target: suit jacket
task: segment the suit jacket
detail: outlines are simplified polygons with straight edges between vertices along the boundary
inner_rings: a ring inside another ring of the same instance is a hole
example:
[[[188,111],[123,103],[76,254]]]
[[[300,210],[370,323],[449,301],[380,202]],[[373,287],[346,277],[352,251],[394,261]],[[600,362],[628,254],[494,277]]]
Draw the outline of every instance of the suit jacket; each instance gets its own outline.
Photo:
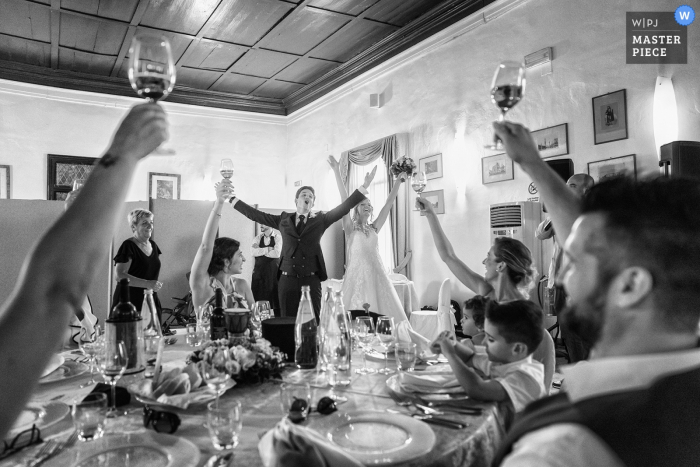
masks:
[[[282,235],[283,241],[279,271],[304,276],[315,272],[322,282],[328,278],[323,255],[320,244],[320,240],[326,229],[339,220],[366,197],[356,189],[342,204],[327,212],[319,212],[305,221],[305,227],[300,235],[295,224],[296,218],[296,212],[283,212],[278,215],[269,214],[256,209],[239,200],[234,204],[234,209],[253,221],[278,229]]]

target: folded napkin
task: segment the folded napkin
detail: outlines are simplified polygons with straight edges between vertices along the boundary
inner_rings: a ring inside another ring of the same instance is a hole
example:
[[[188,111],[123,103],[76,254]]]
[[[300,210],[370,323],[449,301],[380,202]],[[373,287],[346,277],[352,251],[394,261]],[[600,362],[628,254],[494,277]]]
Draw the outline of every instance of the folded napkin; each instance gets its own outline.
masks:
[[[440,393],[446,393],[461,392],[462,389],[453,372],[450,368],[440,368],[433,370],[429,370],[418,372],[401,372],[399,375],[399,381],[401,388],[409,392]]]
[[[313,430],[292,423],[285,418],[262,437],[258,445],[259,453],[265,467],[363,467],[361,463],[333,444]]]
[[[156,400],[160,403],[170,405],[182,409],[187,409],[189,405],[208,401],[212,399],[212,392],[208,390],[204,390],[200,391],[192,392],[186,394],[168,396],[163,394]]]
[[[115,406],[117,407],[129,404],[131,399],[131,395],[127,389],[123,387],[117,386],[115,389],[116,401]],[[107,395],[108,403],[110,407],[112,405],[111,396],[111,388],[109,384],[103,383],[98,383],[95,387],[90,394],[97,393],[103,393]]]
[[[416,346],[418,354],[428,351],[431,341],[414,330],[408,320],[404,320],[396,325],[396,334],[398,342],[413,342]]]

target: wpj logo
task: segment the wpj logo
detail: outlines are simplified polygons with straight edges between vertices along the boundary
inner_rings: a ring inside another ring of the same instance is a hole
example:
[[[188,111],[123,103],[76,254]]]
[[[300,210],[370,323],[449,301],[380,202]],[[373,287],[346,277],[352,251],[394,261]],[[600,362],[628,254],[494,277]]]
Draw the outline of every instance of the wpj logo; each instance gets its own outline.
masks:
[[[687,64],[687,27],[694,19],[694,11],[689,7],[682,11],[680,6],[676,12],[627,12],[626,17],[627,46],[626,57],[626,64]]]

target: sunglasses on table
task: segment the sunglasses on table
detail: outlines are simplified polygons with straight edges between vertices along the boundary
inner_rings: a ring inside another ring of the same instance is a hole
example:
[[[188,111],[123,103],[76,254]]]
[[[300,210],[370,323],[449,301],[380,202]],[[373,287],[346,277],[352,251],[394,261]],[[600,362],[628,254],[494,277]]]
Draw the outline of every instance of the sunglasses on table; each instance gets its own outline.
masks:
[[[151,425],[155,432],[171,434],[177,430],[181,423],[180,417],[176,413],[155,410],[146,405],[143,410],[143,419],[144,427]]]
[[[43,442],[39,429],[36,425],[32,425],[32,427],[17,434],[11,442],[3,441],[3,448],[0,454],[0,460],[15,453],[26,447]]]

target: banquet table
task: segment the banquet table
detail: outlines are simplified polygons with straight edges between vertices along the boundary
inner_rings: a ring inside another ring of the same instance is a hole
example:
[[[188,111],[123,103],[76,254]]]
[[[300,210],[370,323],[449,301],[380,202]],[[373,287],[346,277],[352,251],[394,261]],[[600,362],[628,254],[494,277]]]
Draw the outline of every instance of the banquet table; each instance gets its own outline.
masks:
[[[459,430],[429,424],[436,436],[436,441],[430,453],[401,464],[407,466],[445,465],[450,466],[489,466],[497,445],[503,438],[503,410],[495,404],[470,401],[471,405],[482,407],[484,412],[479,416],[451,415],[453,419],[468,423],[469,427]],[[283,416],[279,400],[279,385],[282,381],[273,380],[260,384],[230,388],[221,398],[222,403],[237,398],[243,406],[243,427],[232,465],[263,466],[258,450],[258,441],[263,434],[274,427]],[[348,401],[337,404],[339,412],[350,412],[359,410],[385,412],[389,409],[409,414],[410,410],[395,403],[386,386],[387,377],[382,375],[355,375],[350,386],[335,389],[335,394],[348,397]],[[200,460],[196,465],[203,466],[209,458],[218,452],[213,448],[206,426],[206,403],[177,411],[183,422],[175,434],[190,441],[200,450]],[[70,405],[75,400],[80,400],[90,392],[93,386],[79,389],[80,384],[88,379],[89,373],[71,379],[38,385],[31,400],[37,402],[59,401]],[[126,416],[107,420],[105,437],[112,433],[143,433],[142,412],[144,406],[133,397],[125,408],[129,412]],[[283,372],[283,381],[295,383],[307,381],[312,385],[312,405],[332,390],[326,385],[324,373],[313,370],[298,370],[291,366]],[[163,362],[183,362],[192,348],[184,344],[184,336],[180,336],[177,344],[165,347]],[[70,414],[47,433],[41,432],[44,439],[55,437],[62,440],[67,438],[72,430]],[[31,446],[0,462],[0,467],[17,465],[35,454],[41,446]],[[122,377],[119,386],[127,386],[143,378],[143,373]],[[354,352],[353,367],[359,367],[362,363],[361,354]],[[367,359],[368,366],[378,368],[384,366],[381,361]],[[314,412],[305,423],[313,425],[314,419],[325,416]],[[75,351],[70,354],[80,361],[81,355]],[[50,460],[43,465],[52,465]]]
[[[415,286],[413,281],[392,281],[392,284],[397,293],[407,317],[410,318],[412,311],[421,309]]]

